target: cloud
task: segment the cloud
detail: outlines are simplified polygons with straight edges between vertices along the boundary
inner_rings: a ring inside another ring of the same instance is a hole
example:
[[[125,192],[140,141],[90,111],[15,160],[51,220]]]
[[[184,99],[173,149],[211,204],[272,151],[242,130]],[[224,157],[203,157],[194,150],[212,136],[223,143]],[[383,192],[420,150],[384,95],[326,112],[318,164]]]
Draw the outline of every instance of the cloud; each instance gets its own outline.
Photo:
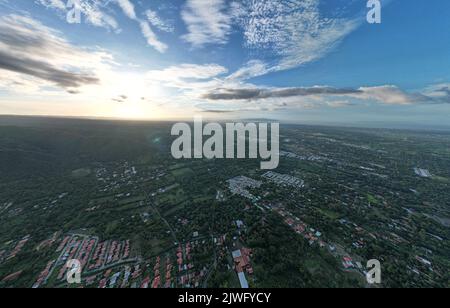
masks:
[[[424,91],[424,94],[429,97],[433,99],[435,102],[440,103],[445,103],[450,104],[450,84],[438,84],[426,88]]]
[[[129,18],[138,22],[143,36],[146,38],[148,45],[156,49],[158,52],[163,53],[168,49],[167,45],[159,40],[157,36],[152,29],[149,23],[146,21],[139,19],[136,14],[134,5],[128,0],[116,0],[116,2],[122,10],[125,15]]]
[[[227,11],[227,5],[225,0],[187,0],[186,5],[181,12],[181,16],[187,27],[188,33],[181,38],[195,47],[201,47],[207,44],[226,44],[232,27],[232,16]]]
[[[53,8],[61,10],[65,10],[66,8],[66,7],[65,3],[61,0],[37,0],[37,2],[49,8]]]
[[[134,5],[128,0],[116,0],[117,3],[120,7],[126,16],[131,19],[136,20],[137,20],[137,17],[135,11]]]
[[[205,94],[203,98],[211,100],[255,100],[271,98],[283,98],[301,96],[324,95],[340,95],[361,94],[360,90],[348,89],[343,89],[328,87],[312,87],[310,88],[293,88],[271,89],[252,88],[230,89],[218,89],[213,92]]]
[[[148,44],[149,45],[155,48],[158,52],[163,53],[168,49],[168,46],[160,41],[158,39],[156,35],[153,31],[148,23],[144,21],[139,21],[140,28],[143,35],[146,39]]]
[[[268,71],[277,71],[289,69],[320,59],[337,46],[342,39],[356,29],[360,22],[359,20],[351,19],[324,17],[319,10],[319,0],[292,0],[288,1],[268,0],[255,1],[251,0],[244,0],[240,3],[233,2],[233,14],[238,23],[242,28],[246,46],[260,51],[264,50],[278,57],[278,62]]]
[[[99,79],[89,75],[70,72],[59,69],[46,62],[17,57],[0,50],[0,69],[9,70],[18,73],[25,74],[45,80],[52,82],[64,88],[77,88],[83,85],[90,84],[95,84],[99,83]]]
[[[408,93],[395,86],[385,85],[386,86],[370,87],[361,87],[360,89],[361,93],[356,97],[363,99],[370,100],[374,100],[382,102],[386,104],[401,105],[406,105],[421,102],[427,102],[431,101],[431,99],[419,93]]]
[[[118,32],[120,31],[119,26],[115,18],[108,14],[104,10],[105,6],[110,2],[108,1],[94,0],[79,0],[80,8],[81,12],[84,17],[86,22],[92,25],[97,27],[101,27],[114,30],[114,31]],[[39,4],[44,6],[49,9],[52,9],[58,12],[60,12],[63,18],[66,18],[67,9],[65,0],[34,0]]]
[[[17,15],[0,16],[0,70],[10,72],[9,77],[17,84],[29,84],[31,77],[66,89],[77,88],[87,85],[100,83],[95,73],[96,70],[109,66],[113,57],[101,51],[89,51],[72,45],[62,37],[60,33],[47,27],[31,18]]]
[[[219,106],[219,107],[215,109],[210,109],[208,106],[198,105],[196,107],[199,111],[203,113],[214,114],[224,114],[237,113],[248,112],[252,112],[273,111],[280,110],[283,108],[273,107],[269,108],[261,105],[255,106]]]
[[[218,105],[212,106],[209,104],[198,104],[194,107],[203,113],[216,114],[238,113],[247,112],[251,113],[258,112],[271,112],[283,110],[287,110],[286,105],[281,104],[275,105],[266,105],[262,104],[248,105],[237,104],[233,105]]]
[[[145,13],[146,16],[151,25],[157,28],[158,30],[170,33],[174,32],[174,26],[167,22],[162,19],[161,18],[155,11],[151,10],[147,10]]]
[[[246,80],[254,77],[261,76],[269,72],[270,68],[268,67],[266,63],[260,60],[250,60],[243,66],[235,72],[226,78],[229,80]]]
[[[81,12],[87,22],[92,25],[109,29],[112,29],[117,32],[121,31],[118,23],[115,18],[104,12],[106,8],[110,3],[116,3],[122,11],[124,15],[138,23],[141,31],[146,40],[148,45],[156,49],[158,52],[163,53],[167,50],[168,46],[159,40],[157,36],[152,29],[150,25],[147,21],[139,19],[137,15],[134,4],[129,0],[79,0]],[[48,8],[53,9],[64,14],[63,18],[66,18],[65,13],[67,13],[67,9],[64,0],[36,0],[38,4],[40,4]]]
[[[148,71],[146,75],[147,79],[162,83],[166,86],[174,87],[180,89],[192,89],[200,87],[204,87],[215,78],[228,72],[226,68],[217,64],[206,64],[202,65],[192,64],[182,64],[175,66],[171,66],[161,70],[156,70]],[[216,86],[219,83],[213,82]]]
[[[128,97],[127,95],[119,95],[118,97],[111,99],[115,102],[122,103],[126,101],[127,101]]]
[[[392,105],[403,105],[420,104],[424,103],[429,104],[437,104],[450,103],[450,86],[441,85],[432,87],[422,92],[407,92],[395,86],[389,85],[370,87],[361,87],[356,89],[348,88],[338,88],[323,86],[307,87],[285,88],[260,88],[249,84],[243,85],[248,87],[232,88],[217,88],[202,95],[201,98],[212,101],[261,101],[269,99],[274,99],[280,102],[280,99],[309,97],[322,102],[327,98],[334,99],[338,97],[345,98],[349,100],[334,100],[326,102],[328,106],[336,107],[354,105],[350,100],[371,101]]]
[[[214,109],[203,109],[205,110],[201,110],[201,112],[206,113],[212,113],[219,114],[232,113],[237,111],[234,110],[222,110],[216,109],[218,110]]]

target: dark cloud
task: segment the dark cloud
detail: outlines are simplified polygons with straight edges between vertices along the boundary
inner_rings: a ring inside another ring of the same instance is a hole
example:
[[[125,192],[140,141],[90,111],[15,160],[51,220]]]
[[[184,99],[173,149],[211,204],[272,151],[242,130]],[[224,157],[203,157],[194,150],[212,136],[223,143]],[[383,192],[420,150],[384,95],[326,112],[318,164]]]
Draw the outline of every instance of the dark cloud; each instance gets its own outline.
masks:
[[[449,103],[450,105],[450,87],[447,87],[447,86],[438,90],[437,92],[439,92],[443,95],[437,99],[437,100],[445,103]]]
[[[446,86],[444,87],[443,87],[438,91],[444,92],[448,95],[450,96],[450,87]]]
[[[115,102],[121,103],[125,102],[128,98],[129,97],[125,95],[121,95],[116,98],[111,99]]]
[[[296,88],[274,89],[262,89],[258,88],[252,89],[217,89],[203,96],[203,98],[211,100],[254,100],[270,98],[285,98],[299,96],[324,95],[344,95],[359,94],[363,92],[361,90],[341,88],[325,87],[312,87],[310,88]]]
[[[31,37],[17,32],[11,33],[13,32],[6,32],[11,30],[4,27],[5,26],[0,26],[0,41],[10,46],[14,46],[21,49],[32,47],[37,48],[41,48],[45,47],[46,43],[45,39],[41,39],[41,40],[37,37]]]
[[[200,112],[207,113],[216,113],[220,114],[227,113],[232,113],[236,111],[232,110],[218,110],[210,109],[208,110],[203,110]]]
[[[315,87],[278,88],[219,88],[209,92],[202,96],[201,98],[216,101],[225,101],[240,100],[255,101],[263,99],[276,98],[304,97],[317,95],[340,96],[347,96],[367,100],[374,100],[389,104],[419,104],[423,103],[430,104],[446,104],[450,103],[450,87],[444,86],[426,94],[422,93],[408,93],[395,86],[363,87],[358,89],[346,88],[338,88],[323,86]],[[336,105],[344,105],[342,102],[333,104]],[[333,105],[332,101],[328,105]],[[346,105],[350,105],[347,101]]]
[[[30,76],[53,83],[67,90],[68,93],[77,94],[76,89],[84,85],[95,84],[99,83],[99,79],[93,74],[84,72],[85,70],[81,68],[83,64],[80,60],[90,56],[90,54],[69,44],[64,38],[60,37],[58,33],[36,21],[26,16],[9,15],[0,17],[0,42],[2,43],[0,47],[0,69]]]
[[[64,88],[77,88],[83,85],[90,84],[96,84],[100,82],[98,78],[86,75],[70,72],[57,68],[46,62],[14,56],[0,50],[0,69],[2,69],[24,74],[52,82]]]
[[[41,33],[44,35],[35,35],[31,30],[41,31],[38,29],[31,29],[23,25],[20,27],[15,27],[15,25],[7,25],[8,20],[1,20],[7,24],[0,25],[0,41],[4,44],[15,50],[22,51],[26,50],[41,54],[45,54],[46,50],[50,47],[57,50],[61,51],[65,51],[66,46],[64,46],[64,42],[56,38],[51,36],[46,33]]]
[[[28,75],[52,82],[64,88],[77,88],[83,85],[90,84],[95,84],[99,83],[99,79],[91,76],[70,72],[57,68],[45,62],[25,58],[17,57],[8,54],[0,50],[0,69],[7,70]]]

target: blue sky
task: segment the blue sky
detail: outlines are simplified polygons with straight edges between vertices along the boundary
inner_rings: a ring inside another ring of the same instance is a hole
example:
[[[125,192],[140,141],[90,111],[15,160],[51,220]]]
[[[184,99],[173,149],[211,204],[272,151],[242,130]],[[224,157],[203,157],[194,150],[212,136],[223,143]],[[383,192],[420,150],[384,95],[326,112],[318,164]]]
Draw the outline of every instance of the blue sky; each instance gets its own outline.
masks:
[[[80,0],[81,23],[67,23],[67,0],[0,0],[0,114],[13,114],[83,116],[152,119],[191,118],[195,115],[214,118],[273,118],[290,122],[348,124],[372,123],[408,125],[420,124],[447,125],[450,106],[450,2],[445,0],[382,1],[382,24],[369,24],[366,20],[367,0],[289,0],[229,0]]]

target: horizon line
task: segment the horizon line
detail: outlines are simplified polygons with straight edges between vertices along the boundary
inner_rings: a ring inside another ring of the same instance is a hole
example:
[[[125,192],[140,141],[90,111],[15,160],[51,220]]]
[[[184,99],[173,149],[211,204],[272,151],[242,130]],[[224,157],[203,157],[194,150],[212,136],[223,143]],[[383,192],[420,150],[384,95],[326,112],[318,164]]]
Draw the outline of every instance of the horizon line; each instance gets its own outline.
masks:
[[[242,122],[256,121],[258,122],[265,121],[278,122],[283,125],[291,125],[325,127],[365,129],[407,130],[410,131],[450,131],[450,125],[425,125],[411,122],[387,123],[383,123],[379,121],[350,123],[330,122],[296,122],[274,119],[265,119],[261,118],[257,119],[248,118],[238,119]],[[76,116],[54,115],[41,115],[19,114],[4,114],[0,113],[0,117],[21,118],[62,119],[77,120],[100,121],[123,122],[150,123],[172,123],[179,121],[190,123],[194,121],[194,117],[182,118],[175,118],[171,119],[167,118],[161,119],[150,119],[128,118],[114,117],[92,116]],[[220,122],[233,121],[233,119],[227,118],[223,118],[221,119],[214,119],[214,121]],[[208,117],[203,119],[204,120],[209,121]]]

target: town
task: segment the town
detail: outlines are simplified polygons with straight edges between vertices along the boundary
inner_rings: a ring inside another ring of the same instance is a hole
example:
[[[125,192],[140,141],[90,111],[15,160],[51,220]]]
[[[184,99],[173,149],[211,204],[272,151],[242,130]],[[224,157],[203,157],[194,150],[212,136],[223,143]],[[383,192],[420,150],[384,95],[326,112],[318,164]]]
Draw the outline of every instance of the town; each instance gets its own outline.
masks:
[[[262,170],[258,161],[250,159],[231,160],[211,159],[176,159],[170,156],[173,136],[167,136],[171,124],[151,124],[81,123],[75,121],[66,130],[79,135],[82,142],[74,153],[50,156],[55,167],[36,168],[33,175],[22,176],[21,169],[24,164],[8,164],[14,169],[4,170],[0,193],[0,287],[16,286],[40,288],[58,287],[113,288],[206,288],[305,287],[379,287],[366,281],[367,261],[375,259],[381,263],[383,287],[427,287],[448,285],[449,221],[448,202],[449,168],[447,152],[450,145],[446,135],[432,135],[408,132],[298,126],[282,126],[280,130],[280,165],[275,171]],[[67,261],[74,259],[81,263],[81,285],[67,283]],[[97,147],[98,142],[81,137],[86,128],[102,133],[100,140],[110,147]],[[51,144],[60,137],[53,130],[42,128],[40,134],[52,134]],[[415,155],[425,148],[434,150],[428,154]],[[127,140],[128,144],[114,143],[116,139]],[[29,145],[17,137],[23,148]]]

